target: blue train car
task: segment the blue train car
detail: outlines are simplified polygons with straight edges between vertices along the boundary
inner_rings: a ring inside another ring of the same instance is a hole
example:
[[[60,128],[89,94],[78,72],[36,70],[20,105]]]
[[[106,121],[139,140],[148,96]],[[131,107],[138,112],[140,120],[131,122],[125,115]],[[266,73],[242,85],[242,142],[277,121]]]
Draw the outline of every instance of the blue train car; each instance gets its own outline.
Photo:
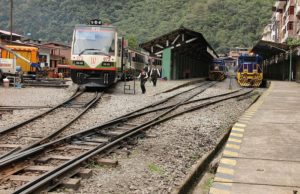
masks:
[[[237,79],[239,84],[244,87],[259,87],[261,84],[263,80],[263,74],[262,59],[263,58],[258,55],[241,55],[238,60],[237,75]]]
[[[209,80],[216,81],[221,81],[225,79],[226,77],[226,68],[227,70],[225,63],[226,62],[222,59],[216,59],[216,61],[215,59],[211,65],[210,64],[209,75]]]

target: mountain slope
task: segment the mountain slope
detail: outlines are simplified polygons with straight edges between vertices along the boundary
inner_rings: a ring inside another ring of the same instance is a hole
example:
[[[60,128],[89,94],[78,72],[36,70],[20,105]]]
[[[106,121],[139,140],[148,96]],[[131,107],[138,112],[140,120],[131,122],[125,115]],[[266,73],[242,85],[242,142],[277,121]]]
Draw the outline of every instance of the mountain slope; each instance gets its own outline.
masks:
[[[118,27],[120,33],[125,35],[134,41],[143,42],[151,39],[178,28],[182,25],[195,30],[201,32],[210,43],[217,51],[222,52],[227,51],[229,47],[234,47],[238,46],[245,47],[252,46],[254,42],[258,40],[264,27],[268,22],[271,16],[271,7],[274,1],[272,0],[177,0],[114,0],[110,1],[102,0],[14,0],[14,31],[24,35],[31,32],[31,38],[36,39],[70,42],[72,35],[72,31],[75,24],[86,23],[91,19],[100,18],[107,22],[111,23]],[[0,29],[9,30],[9,0],[0,0]]]

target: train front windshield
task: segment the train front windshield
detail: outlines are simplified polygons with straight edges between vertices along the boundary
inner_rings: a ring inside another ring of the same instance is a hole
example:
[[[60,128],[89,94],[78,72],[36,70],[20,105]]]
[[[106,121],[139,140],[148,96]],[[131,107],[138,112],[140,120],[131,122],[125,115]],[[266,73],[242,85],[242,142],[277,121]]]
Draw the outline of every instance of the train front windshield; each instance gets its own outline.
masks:
[[[257,61],[257,57],[253,56],[254,57],[251,56],[247,56],[249,57],[244,57],[244,63],[256,63]]]
[[[218,71],[223,70],[223,66],[222,68],[223,65],[221,61],[214,61],[210,66],[210,70],[213,71]]]
[[[110,28],[96,27],[80,27],[75,29],[74,33],[73,44],[73,55],[105,55],[114,56],[115,54],[115,36],[116,32],[115,30]]]

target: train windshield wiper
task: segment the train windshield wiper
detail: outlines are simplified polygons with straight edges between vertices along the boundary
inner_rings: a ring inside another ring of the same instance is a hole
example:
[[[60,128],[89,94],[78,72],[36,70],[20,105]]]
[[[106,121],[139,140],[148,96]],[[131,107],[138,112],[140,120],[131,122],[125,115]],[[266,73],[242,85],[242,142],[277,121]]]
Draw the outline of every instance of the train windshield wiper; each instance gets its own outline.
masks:
[[[100,53],[101,54],[108,56],[111,56],[109,55],[108,54],[104,52],[99,49],[85,49],[83,50],[79,53],[79,56],[83,54],[84,52],[89,51],[96,51]]]

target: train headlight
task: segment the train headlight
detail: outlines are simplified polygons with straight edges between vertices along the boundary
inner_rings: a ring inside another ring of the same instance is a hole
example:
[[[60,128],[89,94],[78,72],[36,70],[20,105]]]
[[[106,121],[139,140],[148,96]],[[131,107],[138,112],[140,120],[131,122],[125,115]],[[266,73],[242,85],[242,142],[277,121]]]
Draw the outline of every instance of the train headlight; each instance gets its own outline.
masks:
[[[78,65],[83,66],[84,65],[84,61],[73,61],[74,66],[75,65]]]
[[[241,74],[241,78],[240,79],[244,81],[248,80],[247,79],[247,75],[245,74]]]
[[[214,69],[215,70],[219,71],[217,70],[219,70],[219,66],[215,66]]]
[[[92,19],[94,20],[90,20],[89,24],[92,25],[102,25],[102,20],[98,19]]]
[[[103,62],[102,65],[103,66],[107,67],[112,66],[113,66],[113,63],[109,62]]]

